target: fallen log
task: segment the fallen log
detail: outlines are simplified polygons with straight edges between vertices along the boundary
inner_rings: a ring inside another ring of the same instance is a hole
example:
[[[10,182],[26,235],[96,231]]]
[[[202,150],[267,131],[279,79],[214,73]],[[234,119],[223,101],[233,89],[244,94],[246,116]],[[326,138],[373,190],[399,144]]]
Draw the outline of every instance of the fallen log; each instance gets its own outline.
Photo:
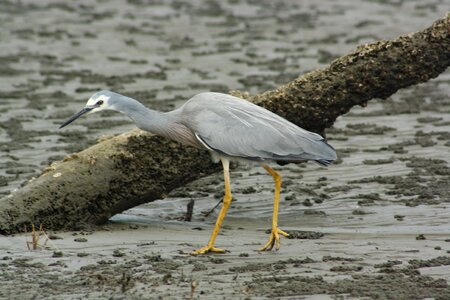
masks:
[[[9,234],[21,231],[32,224],[43,224],[46,229],[79,229],[87,225],[104,223],[113,215],[140,204],[163,198],[171,190],[196,179],[219,170],[219,166],[212,163],[207,152],[182,145],[138,130],[133,131],[105,140],[81,152],[69,155],[63,160],[45,168],[40,176],[12,194],[0,199],[0,234]],[[337,117],[347,112],[355,105],[364,105],[372,98],[387,98],[399,89],[426,81],[444,72],[450,63],[450,13],[425,30],[388,41],[382,41],[360,46],[355,51],[332,62],[329,67],[308,73],[279,88],[254,96],[238,91],[231,92],[264,107],[309,130],[321,133],[333,124]]]

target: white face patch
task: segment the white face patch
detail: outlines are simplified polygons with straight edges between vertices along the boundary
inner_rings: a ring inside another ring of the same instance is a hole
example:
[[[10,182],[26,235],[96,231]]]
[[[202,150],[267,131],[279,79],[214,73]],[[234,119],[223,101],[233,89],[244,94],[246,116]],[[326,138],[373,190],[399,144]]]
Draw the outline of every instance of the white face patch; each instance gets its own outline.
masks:
[[[86,106],[94,105],[95,104],[99,101],[101,100],[105,102],[106,104],[107,102],[110,98],[110,96],[104,95],[100,95],[100,96],[93,98],[91,97],[86,104]]]
[[[103,104],[97,107],[96,107],[87,113],[88,114],[89,114],[101,111],[107,109],[111,108],[110,107],[109,103],[108,103],[111,96],[110,96],[103,94],[97,95],[99,94],[95,94],[87,101],[86,106],[92,106],[96,105],[99,101],[103,101]]]
[[[96,99],[97,101],[104,100],[102,101],[107,102],[110,98],[110,96],[102,95],[101,95]]]

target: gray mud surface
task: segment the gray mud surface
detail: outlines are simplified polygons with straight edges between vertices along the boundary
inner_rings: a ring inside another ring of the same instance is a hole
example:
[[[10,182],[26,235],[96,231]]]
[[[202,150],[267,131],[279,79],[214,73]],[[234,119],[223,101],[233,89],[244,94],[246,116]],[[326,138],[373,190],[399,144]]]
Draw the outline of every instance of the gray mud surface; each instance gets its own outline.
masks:
[[[273,179],[257,166],[238,165],[232,171],[233,202],[217,245],[231,251],[223,255],[192,257],[187,254],[207,241],[217,214],[204,215],[223,197],[221,174],[211,175],[171,192],[168,198],[134,208],[112,218],[111,223],[92,230],[52,233],[46,249],[31,251],[26,247],[31,235],[0,236],[0,299],[187,299],[192,293],[194,299],[425,299],[450,299],[450,208],[450,75],[448,71],[436,79],[401,91],[386,101],[371,101],[366,108],[357,107],[341,118],[327,132],[328,141],[338,150],[340,159],[328,169],[311,164],[277,166],[284,178],[280,214],[280,227],[292,233],[292,239],[283,239],[281,251],[266,253],[253,251],[266,241],[271,216]],[[56,129],[61,122],[80,108],[95,90],[110,89],[135,97],[154,109],[170,110],[197,92],[241,90],[259,93],[327,64],[361,44],[423,29],[446,13],[449,1],[330,1],[216,1],[119,1],[107,0],[70,2],[52,1],[0,1],[0,140],[0,196],[6,195],[34,176],[49,163],[93,144],[100,136],[121,133],[135,127],[120,114],[105,113],[80,119],[65,131]],[[193,222],[183,222],[187,203],[195,199]]]

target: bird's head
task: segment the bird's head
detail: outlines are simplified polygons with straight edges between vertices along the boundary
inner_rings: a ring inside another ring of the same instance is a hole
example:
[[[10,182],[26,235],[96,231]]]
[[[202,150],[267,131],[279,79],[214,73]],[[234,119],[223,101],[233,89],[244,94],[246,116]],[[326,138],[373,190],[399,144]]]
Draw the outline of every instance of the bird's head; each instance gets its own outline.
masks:
[[[84,108],[64,122],[59,128],[62,128],[68,125],[77,119],[81,116],[85,114],[89,114],[100,111],[105,110],[114,110],[113,101],[118,94],[107,90],[103,90],[96,93],[90,97],[86,104]]]

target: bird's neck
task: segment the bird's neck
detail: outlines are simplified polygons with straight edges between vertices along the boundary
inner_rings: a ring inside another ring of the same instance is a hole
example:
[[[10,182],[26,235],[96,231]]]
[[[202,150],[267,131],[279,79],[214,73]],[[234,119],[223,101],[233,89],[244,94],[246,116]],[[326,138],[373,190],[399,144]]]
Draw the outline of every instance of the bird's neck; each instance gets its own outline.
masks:
[[[188,145],[199,148],[203,147],[201,143],[196,138],[193,132],[180,122],[180,119],[177,110],[166,113],[161,112],[149,109],[137,101],[131,98],[128,98],[114,106],[114,109],[128,116],[134,121],[138,128]]]
[[[122,104],[115,105],[114,109],[128,116],[135,123],[137,127],[143,130],[151,132],[155,134],[166,136],[166,132],[168,128],[171,128],[173,122],[168,114],[150,109],[146,107],[142,104],[136,100],[131,98],[127,98],[125,102],[120,103]]]

